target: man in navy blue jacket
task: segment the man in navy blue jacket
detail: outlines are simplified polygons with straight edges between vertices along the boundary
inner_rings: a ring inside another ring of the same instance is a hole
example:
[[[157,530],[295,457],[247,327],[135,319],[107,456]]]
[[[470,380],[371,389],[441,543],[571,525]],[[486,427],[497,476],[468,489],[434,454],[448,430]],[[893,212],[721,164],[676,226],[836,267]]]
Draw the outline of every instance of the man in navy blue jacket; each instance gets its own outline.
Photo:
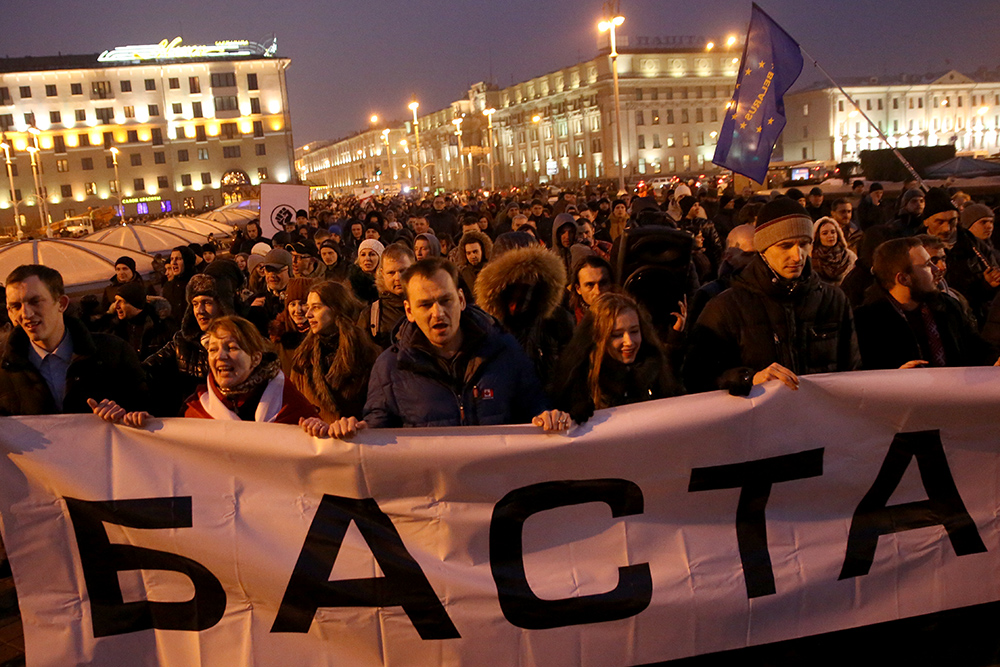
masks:
[[[407,321],[402,324],[397,342],[377,359],[369,383],[369,392],[362,423],[347,417],[331,424],[330,435],[343,438],[366,426],[377,427],[483,425],[531,423],[548,431],[560,431],[569,428],[571,421],[567,413],[548,409],[548,402],[530,361],[512,336],[502,331],[492,318],[474,307],[467,308],[464,296],[457,286],[457,269],[443,258],[429,258],[412,265],[402,277],[406,286],[404,305]]]

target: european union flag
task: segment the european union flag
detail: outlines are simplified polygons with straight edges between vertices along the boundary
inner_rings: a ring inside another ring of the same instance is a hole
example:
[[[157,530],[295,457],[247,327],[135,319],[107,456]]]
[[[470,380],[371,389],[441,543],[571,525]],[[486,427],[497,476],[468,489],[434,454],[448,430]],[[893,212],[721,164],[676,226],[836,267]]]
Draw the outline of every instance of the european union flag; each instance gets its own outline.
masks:
[[[744,175],[759,183],[764,182],[773,148],[786,122],[783,97],[802,71],[803,59],[798,43],[793,39],[757,5],[753,4],[751,19],[733,99],[728,103],[713,162],[718,165]]]

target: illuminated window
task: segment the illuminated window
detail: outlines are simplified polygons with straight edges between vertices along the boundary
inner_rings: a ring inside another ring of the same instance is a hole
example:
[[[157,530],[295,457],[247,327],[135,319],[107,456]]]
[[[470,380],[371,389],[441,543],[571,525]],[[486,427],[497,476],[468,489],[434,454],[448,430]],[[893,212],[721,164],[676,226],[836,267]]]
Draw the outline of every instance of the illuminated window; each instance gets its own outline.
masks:
[[[117,181],[113,180],[112,180],[110,181],[109,182],[109,190],[111,194],[117,194],[118,192],[118,185]]]
[[[259,167],[257,171],[258,171],[258,178],[262,181],[267,180],[268,176],[267,167]]]
[[[60,173],[64,173],[69,171],[68,160],[66,159],[60,159],[56,161],[56,170]]]
[[[134,118],[135,116],[134,106],[124,106],[123,111],[125,118]]]
[[[137,205],[137,214],[143,215],[148,214],[148,203],[144,202],[138,202]],[[141,178],[136,180],[142,180]]]
[[[195,199],[192,197],[188,197],[183,199],[183,206],[185,210],[195,210]]]
[[[683,132],[682,135],[682,146],[686,147],[690,146],[690,140],[689,133],[687,132]]]
[[[169,200],[165,200],[160,202],[161,212],[172,212],[172,202]]]
[[[205,148],[198,148],[198,160],[203,161],[209,160],[209,149]]]
[[[131,81],[127,80],[120,81],[120,88],[123,93],[132,91]]]
[[[673,134],[668,134],[667,137],[666,142],[666,146],[669,147],[674,147],[675,143],[674,136]]]
[[[95,182],[86,182],[85,185],[85,193],[88,195],[93,195],[97,194],[97,187]]]
[[[205,208],[214,208],[215,202],[214,195],[205,195],[203,198]]]

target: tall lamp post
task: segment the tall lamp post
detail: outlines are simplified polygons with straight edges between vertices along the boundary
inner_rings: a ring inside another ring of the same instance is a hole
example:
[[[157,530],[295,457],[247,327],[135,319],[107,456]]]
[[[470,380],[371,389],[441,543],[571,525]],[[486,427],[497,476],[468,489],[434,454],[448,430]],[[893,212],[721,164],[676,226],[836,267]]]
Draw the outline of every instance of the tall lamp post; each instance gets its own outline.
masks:
[[[50,238],[52,233],[48,221],[49,217],[47,207],[46,197],[42,195],[41,174],[41,166],[40,149],[38,137],[41,133],[38,128],[33,125],[28,127],[28,132],[32,135],[33,143],[33,152],[29,146],[32,158],[32,164],[35,175],[36,192],[40,205],[40,214],[42,221],[42,225],[46,230],[46,236]]]
[[[5,134],[0,141],[0,147],[4,152],[7,172],[10,184],[11,199],[14,213],[15,225],[17,231],[17,235],[19,240],[23,238],[23,234],[16,195],[16,191],[14,183],[12,160],[10,154],[11,145],[8,143]]]
[[[44,200],[41,194],[36,158],[36,154],[40,150],[31,144],[27,148],[30,155],[33,179],[36,193],[36,198],[39,202],[39,215],[41,228],[46,229],[46,237],[51,237],[51,231],[46,223],[44,212],[44,207],[42,203]]]
[[[620,114],[620,101],[617,62],[618,54],[616,48],[616,27],[622,25],[625,18],[619,14],[604,21],[600,22],[598,27],[601,32],[610,31],[610,43],[611,49],[610,56],[612,67],[615,110],[615,118],[617,145],[619,192],[625,192],[624,167],[622,153],[622,136]]]
[[[422,195],[423,190],[422,179],[422,167],[420,151],[419,125],[417,117],[417,110],[419,107],[419,103],[414,100],[408,106],[412,113],[413,117],[413,125],[415,137],[416,149],[416,155],[418,179],[418,190]]]
[[[110,150],[112,157],[113,164],[115,175],[115,189],[119,205],[118,207],[118,211],[121,223],[124,224],[124,213],[121,195],[121,186],[117,158],[120,150],[116,147],[111,147]]]
[[[392,170],[389,142],[390,128],[384,128],[381,133],[381,138],[383,142],[386,160],[386,168],[383,173],[388,179],[388,176]],[[386,189],[383,185],[381,189],[385,190]]]
[[[458,147],[458,156],[460,164],[458,178],[459,190],[464,189],[464,173],[465,169],[463,153],[461,125],[464,119],[460,117],[452,120],[452,122],[456,127],[455,133],[457,137]]]
[[[490,187],[491,191],[495,191],[494,161],[493,157],[494,147],[493,130],[492,115],[496,112],[495,108],[483,109],[483,114],[487,116],[488,122],[488,141],[489,145],[488,162],[490,173]]]

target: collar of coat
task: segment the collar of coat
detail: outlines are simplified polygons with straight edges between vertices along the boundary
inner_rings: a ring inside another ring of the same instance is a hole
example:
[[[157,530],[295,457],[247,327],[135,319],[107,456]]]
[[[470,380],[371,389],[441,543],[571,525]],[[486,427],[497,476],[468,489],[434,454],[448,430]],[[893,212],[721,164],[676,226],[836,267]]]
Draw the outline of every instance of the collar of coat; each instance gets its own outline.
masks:
[[[30,340],[22,328],[16,327],[10,334],[0,356],[3,367],[30,364],[29,356]],[[64,316],[65,327],[73,342],[74,359],[81,357],[88,357],[94,355],[97,351],[93,338],[82,321],[74,317]]]

